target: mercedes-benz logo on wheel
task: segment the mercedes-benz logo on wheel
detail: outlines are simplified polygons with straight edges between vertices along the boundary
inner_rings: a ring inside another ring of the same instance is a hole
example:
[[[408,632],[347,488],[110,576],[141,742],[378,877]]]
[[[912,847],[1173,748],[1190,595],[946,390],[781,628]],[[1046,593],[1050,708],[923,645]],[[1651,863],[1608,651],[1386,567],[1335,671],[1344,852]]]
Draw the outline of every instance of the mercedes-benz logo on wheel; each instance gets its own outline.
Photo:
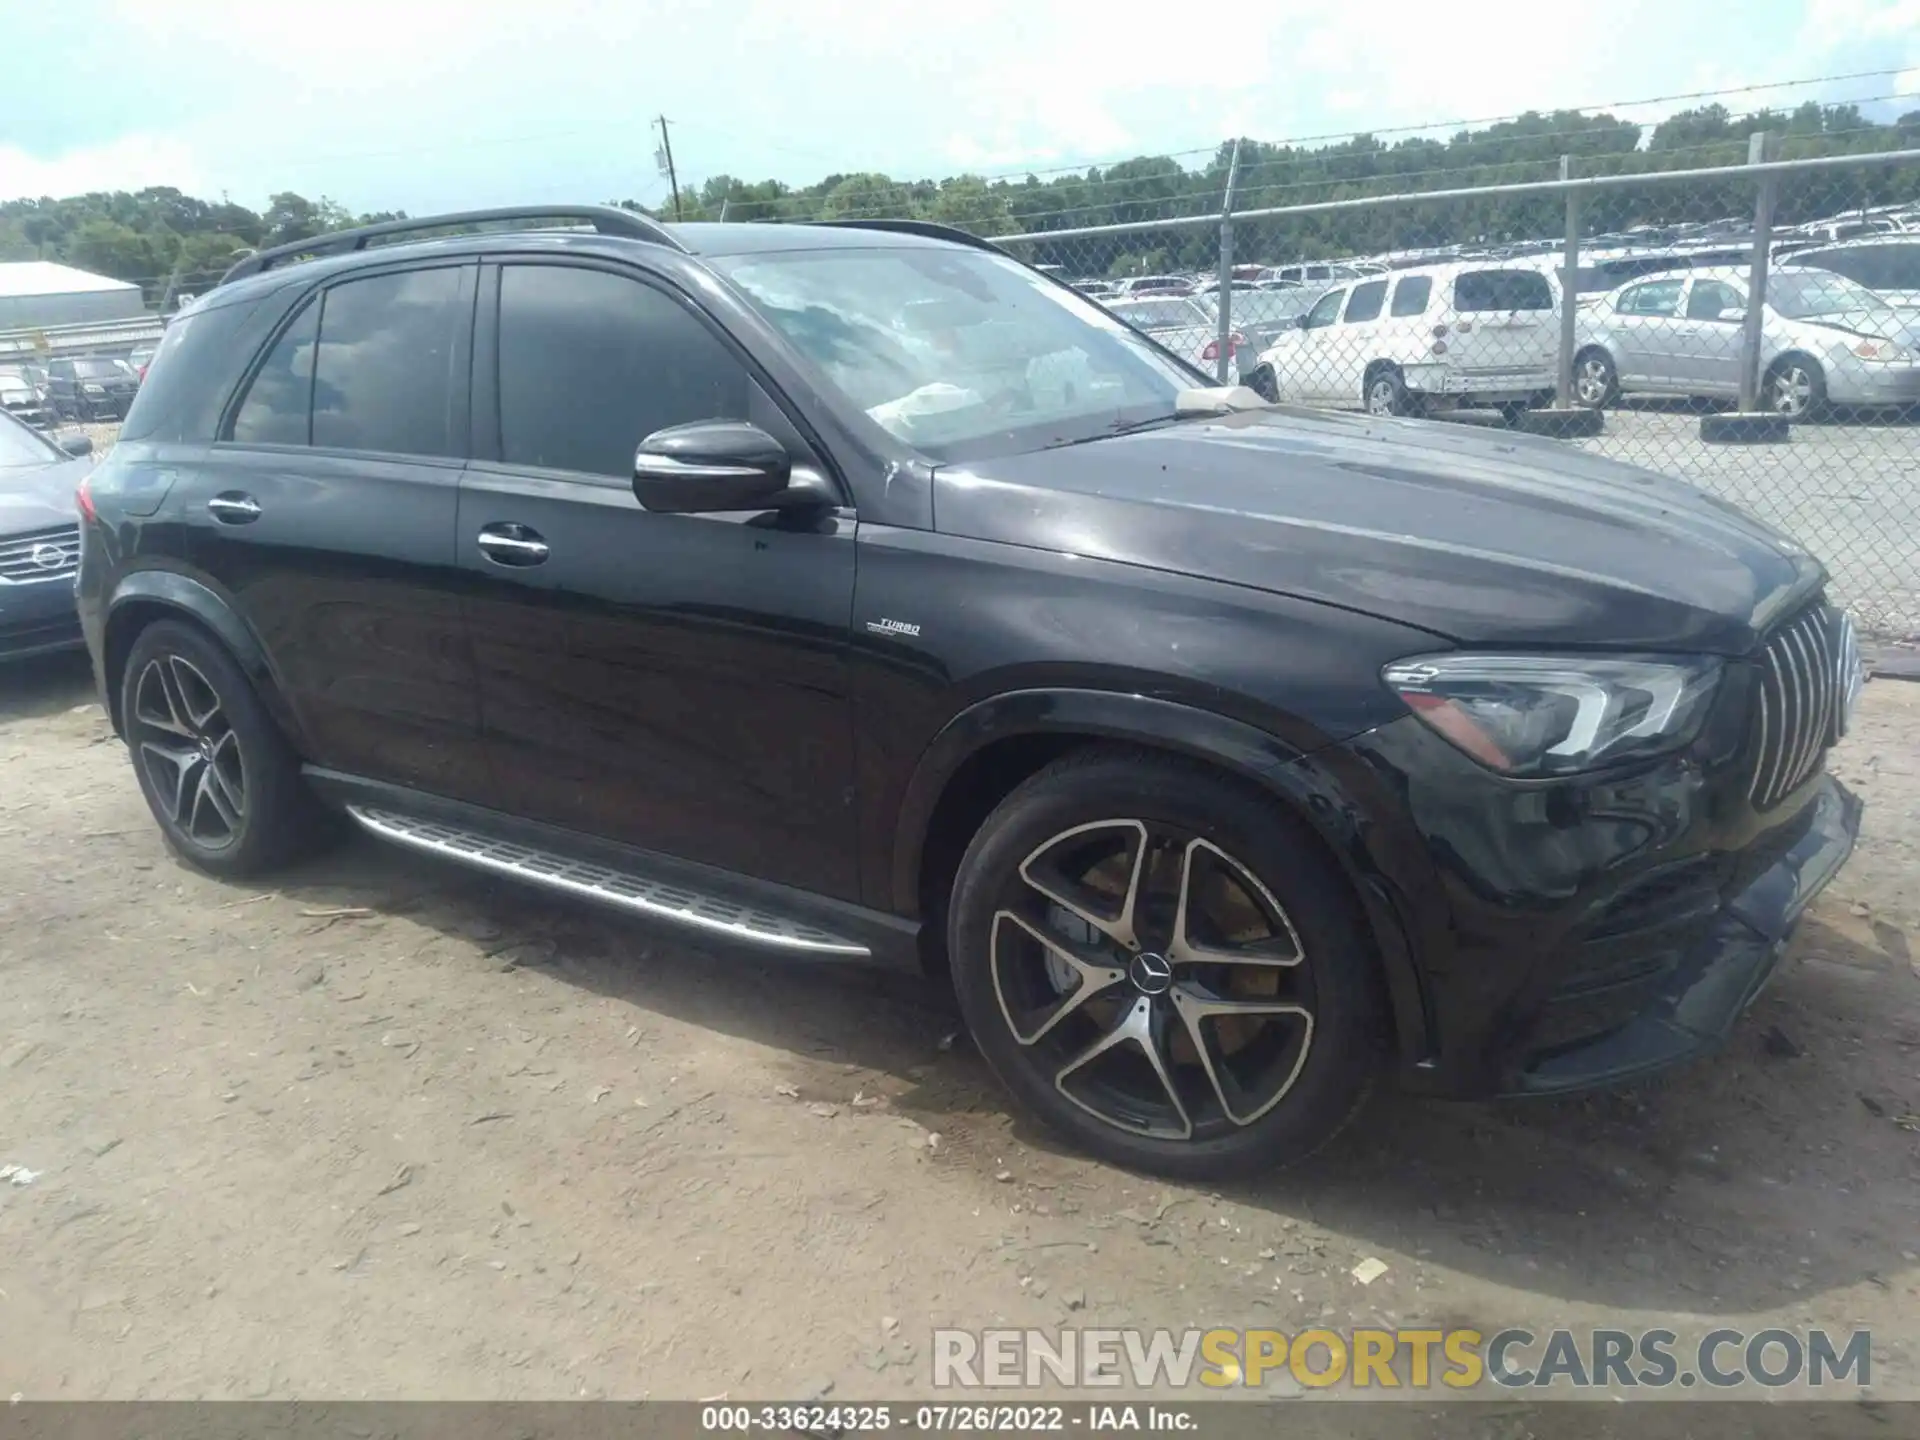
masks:
[[[33,564],[43,569],[57,569],[66,562],[66,553],[59,547],[52,544],[41,543],[34,546],[29,557]]]
[[[1130,977],[1136,989],[1144,994],[1153,995],[1165,993],[1172,986],[1173,968],[1167,958],[1157,953],[1144,952],[1134,956],[1130,966]]]

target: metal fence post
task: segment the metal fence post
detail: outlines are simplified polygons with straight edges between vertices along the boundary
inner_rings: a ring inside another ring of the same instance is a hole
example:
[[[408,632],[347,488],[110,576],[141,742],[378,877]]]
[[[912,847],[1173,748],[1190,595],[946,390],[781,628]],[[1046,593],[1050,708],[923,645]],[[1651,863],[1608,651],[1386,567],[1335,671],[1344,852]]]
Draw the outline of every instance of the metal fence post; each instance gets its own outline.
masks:
[[[1746,312],[1743,327],[1740,374],[1739,411],[1750,414],[1759,409],[1760,361],[1765,302],[1770,261],[1772,222],[1778,183],[1775,171],[1762,172],[1758,182]],[[1763,130],[1750,135],[1748,163],[1753,166],[1778,160],[1780,136]]]
[[[1556,387],[1556,401],[1558,409],[1565,411],[1575,407],[1573,363],[1576,342],[1577,276],[1579,256],[1579,200],[1577,191],[1569,189],[1565,198],[1565,231],[1563,244],[1560,327]],[[1560,162],[1560,179],[1572,179],[1572,155],[1562,155]]]
[[[1218,331],[1216,345],[1216,380],[1223,385],[1228,382],[1230,372],[1236,367],[1230,343],[1232,331],[1231,314],[1233,254],[1232,212],[1239,163],[1240,141],[1236,139],[1231,153],[1220,223],[1218,275]]]

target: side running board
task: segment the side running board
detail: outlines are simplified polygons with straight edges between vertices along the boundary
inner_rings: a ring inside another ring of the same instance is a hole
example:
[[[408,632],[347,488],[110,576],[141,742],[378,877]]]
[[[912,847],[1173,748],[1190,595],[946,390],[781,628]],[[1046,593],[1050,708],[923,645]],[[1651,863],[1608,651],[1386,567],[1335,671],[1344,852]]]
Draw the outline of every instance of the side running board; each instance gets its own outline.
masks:
[[[474,868],[738,940],[792,951],[826,956],[865,957],[869,947],[789,917],[647,877],[489,836],[473,830],[363,806],[348,806],[349,815],[366,830],[386,840]]]

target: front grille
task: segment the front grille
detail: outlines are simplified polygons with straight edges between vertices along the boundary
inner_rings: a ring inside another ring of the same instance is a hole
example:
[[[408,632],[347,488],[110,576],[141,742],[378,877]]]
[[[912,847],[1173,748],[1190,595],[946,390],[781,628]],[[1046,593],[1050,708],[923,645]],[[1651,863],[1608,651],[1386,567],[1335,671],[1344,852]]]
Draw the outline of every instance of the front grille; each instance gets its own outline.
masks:
[[[80,552],[80,539],[78,526],[65,526],[25,536],[0,539],[0,580],[15,582],[45,581],[72,577],[78,568]]]
[[[1808,610],[1770,635],[1759,656],[1760,675],[1749,794],[1756,808],[1765,810],[1779,803],[1819,769],[1827,749],[1839,739],[1851,694],[1859,684],[1860,659],[1851,621],[1845,613],[1821,604]]]

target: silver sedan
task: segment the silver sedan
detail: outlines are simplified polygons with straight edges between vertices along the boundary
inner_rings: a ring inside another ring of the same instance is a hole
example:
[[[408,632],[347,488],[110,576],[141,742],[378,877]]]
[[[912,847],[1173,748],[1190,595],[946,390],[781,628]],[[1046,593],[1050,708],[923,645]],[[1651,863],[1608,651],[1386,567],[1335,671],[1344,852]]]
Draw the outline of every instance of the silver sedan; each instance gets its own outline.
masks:
[[[1748,274],[1740,267],[1707,267],[1640,277],[1581,311],[1575,365],[1576,396],[1586,406],[1603,406],[1628,393],[1729,399],[1738,396]],[[1843,276],[1807,269],[1780,269],[1770,274],[1762,321],[1761,404],[1792,418],[1811,418],[1831,407],[1920,406],[1920,318],[1891,306],[1879,296]]]

